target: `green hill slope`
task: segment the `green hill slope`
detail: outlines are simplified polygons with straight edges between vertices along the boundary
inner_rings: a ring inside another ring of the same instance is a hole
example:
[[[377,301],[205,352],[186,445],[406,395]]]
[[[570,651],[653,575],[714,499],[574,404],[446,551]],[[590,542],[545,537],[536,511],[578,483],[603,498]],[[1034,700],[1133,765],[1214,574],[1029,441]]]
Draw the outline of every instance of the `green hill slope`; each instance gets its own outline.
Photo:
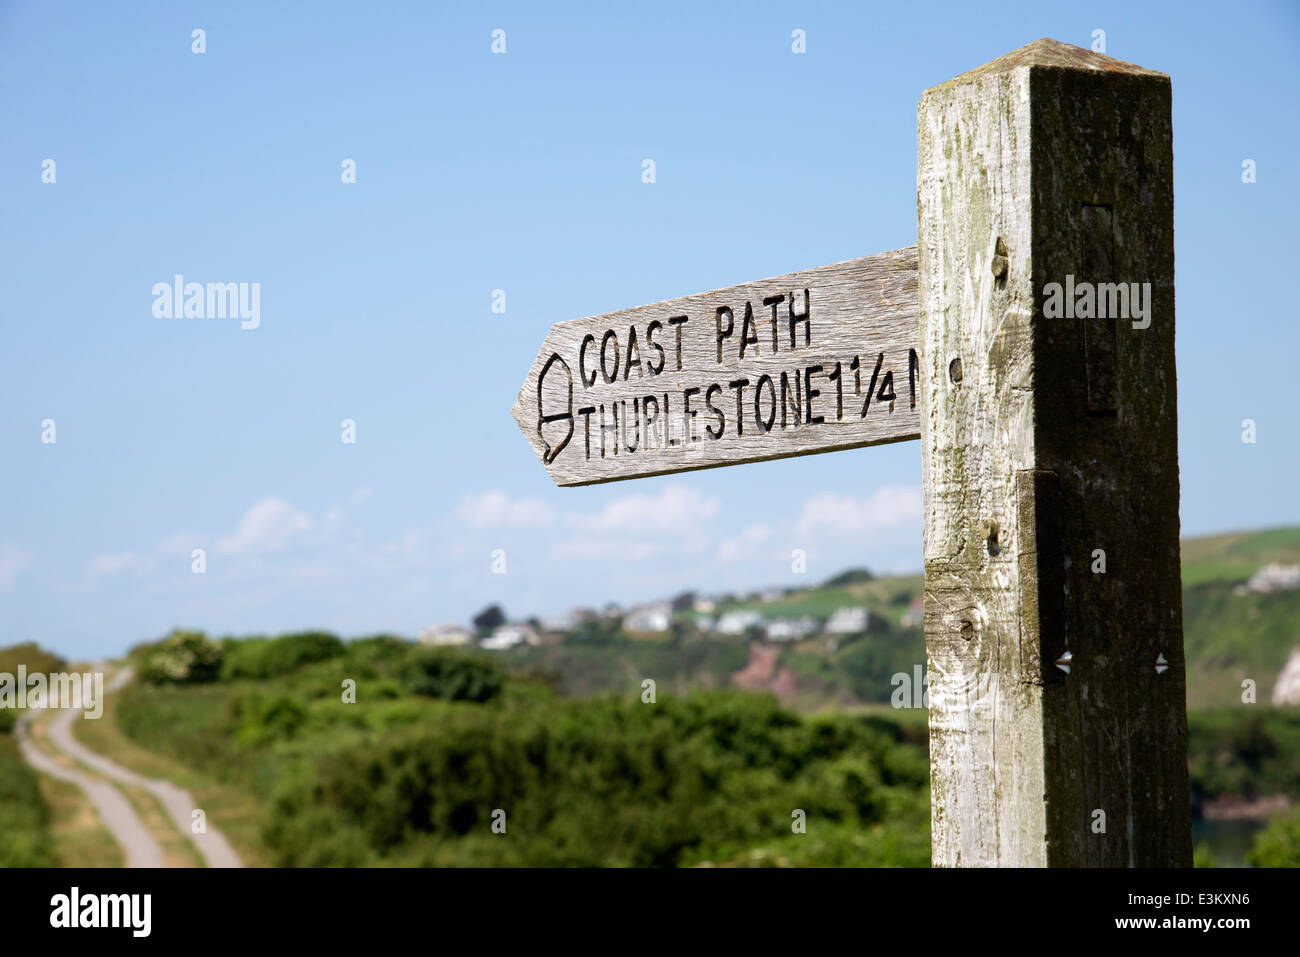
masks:
[[[800,710],[886,703],[896,690],[896,674],[911,674],[915,665],[925,661],[924,640],[914,605],[924,592],[922,575],[873,578],[859,571],[836,576],[823,585],[721,599],[712,616],[738,611],[752,611],[766,620],[811,617],[822,623],[841,607],[860,606],[870,611],[870,626],[860,634],[830,636],[819,633],[801,640],[774,645],[770,653],[755,655],[750,642],[761,637],[761,628],[739,635],[723,635],[698,628],[702,615],[680,611],[672,634],[650,642],[623,633],[616,619],[576,630],[555,646],[517,648],[505,653],[507,659],[552,674],[565,691],[575,694],[633,691],[645,676],[679,692],[695,687],[721,687],[731,684],[771,689]],[[1277,675],[1294,647],[1300,646],[1300,588],[1263,593],[1242,587],[1264,564],[1300,564],[1300,528],[1291,527],[1190,539],[1183,542],[1184,614],[1189,706],[1196,708],[1240,705],[1244,679],[1254,680],[1258,703],[1268,703]]]

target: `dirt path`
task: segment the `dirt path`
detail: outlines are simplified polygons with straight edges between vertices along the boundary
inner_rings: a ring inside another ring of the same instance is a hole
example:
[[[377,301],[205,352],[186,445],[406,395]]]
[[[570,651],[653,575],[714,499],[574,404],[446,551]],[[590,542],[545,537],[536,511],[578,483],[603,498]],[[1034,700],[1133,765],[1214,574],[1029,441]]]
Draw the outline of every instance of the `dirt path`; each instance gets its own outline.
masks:
[[[40,772],[75,785],[88,796],[104,826],[123,850],[126,868],[157,868],[163,866],[163,853],[161,847],[145,826],[128,800],[112,784],[97,779],[83,772],[66,768],[37,748],[31,739],[25,714],[14,729],[20,749],[26,761]]]
[[[47,736],[54,747],[77,762],[114,781],[144,789],[157,798],[178,830],[192,842],[208,867],[241,867],[238,856],[223,834],[211,824],[205,822],[205,833],[191,833],[191,822],[195,804],[189,792],[165,780],[148,778],[129,770],[84,746],[72,734],[73,722],[80,719],[81,711],[67,710],[58,713],[50,723]],[[24,732],[21,742],[25,758],[37,769],[76,784],[83,789],[94,803],[105,825],[124,849],[128,866],[163,867],[162,851],[127,800],[114,785],[78,771],[64,768],[35,748]],[[125,667],[116,673],[105,688],[105,692],[117,691],[131,680],[133,670]]]

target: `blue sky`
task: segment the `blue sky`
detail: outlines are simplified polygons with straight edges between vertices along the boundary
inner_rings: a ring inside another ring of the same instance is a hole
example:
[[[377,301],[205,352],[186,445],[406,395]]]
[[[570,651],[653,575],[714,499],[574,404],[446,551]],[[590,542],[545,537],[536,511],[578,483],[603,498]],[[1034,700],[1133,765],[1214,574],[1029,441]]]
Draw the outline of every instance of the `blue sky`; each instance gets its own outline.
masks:
[[[33,639],[71,656],[109,655],[183,625],[226,635],[321,626],[350,636],[462,620],[493,600],[518,617],[587,604],[823,578],[853,564],[884,571],[920,568],[920,445],[913,443],[580,489],[555,489],[509,415],[516,394],[550,324],[916,243],[916,103],[922,91],[1044,35],[1087,47],[1103,28],[1108,53],[1173,76],[1182,523],[1185,535],[1300,522],[1296,305],[1290,291],[1300,199],[1300,4],[1175,3],[983,4],[621,4],[616,14],[560,4],[6,3],[0,6],[0,178],[0,329],[0,644]],[[260,283],[260,321],[155,318],[151,287],[180,273],[192,281]],[[791,572],[792,549],[808,552],[806,577]],[[792,30],[806,30],[807,54],[791,53]],[[1257,442],[1241,442],[1242,419],[1256,420]],[[506,314],[491,312],[492,290],[506,290]],[[191,573],[194,548],[206,550],[206,574]],[[342,419],[356,421],[356,443],[341,442]],[[193,29],[206,30],[206,53],[191,52]],[[657,182],[641,183],[644,158],[656,161]],[[1240,181],[1245,158],[1256,161],[1257,183]],[[506,31],[506,54],[490,52],[496,28]],[[356,161],[356,183],[341,182],[343,160]],[[43,160],[55,160],[55,183],[42,183]],[[44,420],[55,420],[55,443],[41,442]],[[495,549],[505,551],[505,575],[491,571]]]

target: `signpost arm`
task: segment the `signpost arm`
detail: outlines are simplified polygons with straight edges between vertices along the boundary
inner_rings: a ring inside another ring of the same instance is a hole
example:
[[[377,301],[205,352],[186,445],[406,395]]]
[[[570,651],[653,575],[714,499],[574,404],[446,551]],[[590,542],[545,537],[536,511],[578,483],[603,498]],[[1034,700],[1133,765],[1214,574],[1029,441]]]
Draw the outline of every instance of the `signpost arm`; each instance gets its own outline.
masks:
[[[1171,87],[1167,76],[1055,41],[1041,40],[923,94],[918,113],[918,174],[921,430],[924,483],[925,629],[929,670],[933,862],[937,865],[1189,866],[1191,852],[1180,571],[1174,327]]]

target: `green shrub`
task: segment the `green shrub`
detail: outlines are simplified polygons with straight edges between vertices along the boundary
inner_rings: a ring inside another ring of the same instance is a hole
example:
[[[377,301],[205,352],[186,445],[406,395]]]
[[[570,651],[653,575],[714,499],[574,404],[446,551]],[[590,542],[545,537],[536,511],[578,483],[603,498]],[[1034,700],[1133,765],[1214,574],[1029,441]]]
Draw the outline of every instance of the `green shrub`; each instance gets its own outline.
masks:
[[[438,649],[418,649],[410,656],[402,675],[405,684],[414,694],[454,701],[486,702],[497,696],[502,689],[504,678],[502,671],[496,664],[480,656]]]
[[[202,632],[176,630],[145,654],[141,675],[144,680],[156,684],[172,683],[183,684],[210,682],[217,678],[222,661],[223,653],[222,646],[208,639]]]
[[[316,752],[311,761],[282,766],[263,835],[279,866],[343,863],[500,866],[668,866],[709,860],[725,862],[769,843],[776,858],[803,853],[797,841],[787,844],[794,809],[803,810],[823,849],[851,833],[859,836],[833,856],[834,864],[927,862],[928,766],[922,753],[888,764],[891,750],[918,750],[865,721],[845,717],[804,722],[767,697],[723,692],[662,699],[653,707],[627,700],[558,701],[509,711],[464,706],[448,707],[435,724],[423,723]],[[493,822],[503,820],[511,841],[493,840]]]
[[[269,638],[228,639],[225,644],[225,658],[221,671],[222,680],[250,679],[261,680],[289,673],[304,665],[341,656],[345,653],[345,645],[337,636],[324,632],[304,632]]]
[[[36,773],[21,758],[15,741],[8,735],[0,738],[0,867],[57,867],[52,838],[49,829],[51,813],[41,794]]]
[[[247,747],[255,747],[280,739],[291,739],[307,721],[308,713],[303,703],[289,694],[268,695],[256,692],[237,697],[232,704],[236,741]]]
[[[1202,841],[1194,846],[1193,866],[1197,868],[1218,868],[1222,866],[1217,856],[1208,842]]]
[[[42,673],[47,674],[66,670],[66,663],[63,658],[51,652],[46,651],[33,642],[28,642],[0,648],[0,673],[16,674],[20,665],[24,665],[28,673]]]
[[[1287,814],[1277,817],[1263,830],[1256,835],[1251,849],[1247,855],[1247,861],[1257,867],[1300,868],[1300,808],[1296,808]]]
[[[1253,796],[1281,794],[1300,799],[1300,712],[1254,704],[1247,708],[1238,707],[1189,712],[1188,763],[1194,802],[1223,795]]]
[[[346,644],[342,655],[304,665],[287,676],[190,686],[135,684],[122,691],[117,709],[121,726],[134,740],[251,791],[261,811],[261,836],[274,864],[285,866],[602,866],[763,865],[924,866],[928,861],[928,770],[924,720],[914,728],[891,715],[798,717],[769,696],[717,690],[678,697],[661,680],[657,704],[642,704],[638,674],[656,674],[672,659],[687,670],[740,665],[747,651],[742,643],[703,641],[667,645],[628,643],[610,657],[628,689],[619,697],[571,699],[507,670],[500,657],[379,638]],[[340,700],[340,682],[356,678],[356,704]],[[492,831],[497,811],[504,811],[509,841]],[[807,833],[792,833],[792,812],[806,814]],[[566,656],[595,654],[582,646],[560,646]],[[273,639],[256,639],[262,655]],[[520,649],[520,662],[540,649]]]
[[[827,588],[839,587],[873,581],[875,578],[874,574],[865,568],[853,568],[845,571],[827,580],[822,587]]]

